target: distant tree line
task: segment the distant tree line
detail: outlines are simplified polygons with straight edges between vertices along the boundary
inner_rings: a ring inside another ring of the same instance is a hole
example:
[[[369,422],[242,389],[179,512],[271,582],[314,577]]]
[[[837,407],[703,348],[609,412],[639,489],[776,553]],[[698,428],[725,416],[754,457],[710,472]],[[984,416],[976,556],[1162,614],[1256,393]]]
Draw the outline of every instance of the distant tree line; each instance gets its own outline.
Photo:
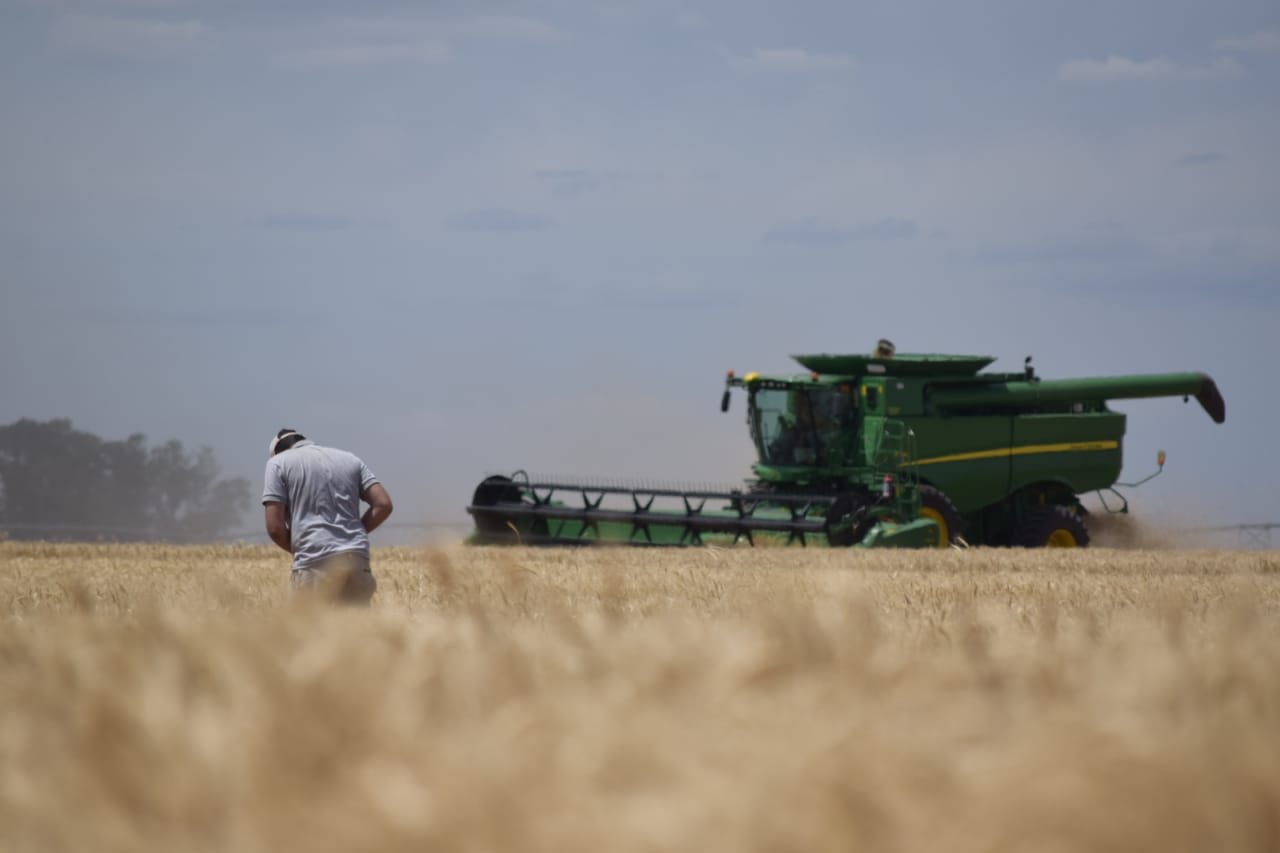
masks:
[[[239,526],[241,514],[251,505],[250,483],[243,478],[218,479],[220,471],[210,447],[189,451],[176,439],[150,448],[141,432],[122,440],[107,440],[74,428],[68,419],[41,421],[25,419],[0,427],[0,530],[11,538],[77,540],[97,539],[199,541],[215,539]]]

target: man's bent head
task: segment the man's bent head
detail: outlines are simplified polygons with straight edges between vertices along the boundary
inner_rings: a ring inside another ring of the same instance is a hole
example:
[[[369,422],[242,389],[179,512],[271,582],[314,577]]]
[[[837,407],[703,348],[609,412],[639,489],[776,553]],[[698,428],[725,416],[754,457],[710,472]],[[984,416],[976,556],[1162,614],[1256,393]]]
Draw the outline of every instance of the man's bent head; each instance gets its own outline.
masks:
[[[289,449],[300,441],[305,440],[305,436],[290,428],[281,428],[271,441],[269,447],[269,455],[272,456]]]

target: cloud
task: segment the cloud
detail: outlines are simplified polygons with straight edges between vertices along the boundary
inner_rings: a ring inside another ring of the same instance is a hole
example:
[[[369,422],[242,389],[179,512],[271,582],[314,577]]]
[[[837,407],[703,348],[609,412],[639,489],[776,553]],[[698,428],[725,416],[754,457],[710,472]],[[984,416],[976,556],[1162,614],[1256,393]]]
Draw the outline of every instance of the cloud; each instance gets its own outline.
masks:
[[[537,178],[549,184],[553,195],[565,198],[578,196],[599,188],[605,178],[604,174],[585,170],[540,170],[535,173]]]
[[[454,229],[468,231],[501,232],[512,232],[536,230],[548,227],[553,223],[548,217],[535,214],[528,214],[502,208],[490,208],[470,211],[449,221]]]
[[[519,286],[511,292],[486,295],[485,307],[544,311],[553,313],[586,309],[615,310],[728,309],[742,304],[744,297],[742,287],[711,283],[700,275],[683,270],[673,270],[650,273],[618,270],[591,277],[590,281],[570,281],[540,272],[525,275]]]
[[[61,16],[54,21],[51,37],[54,48],[68,55],[94,59],[153,61],[186,57],[209,46],[210,29],[198,20],[164,20],[149,18],[103,16],[73,13]]]
[[[440,18],[411,13],[382,15],[374,14],[358,17],[320,17],[308,28],[325,34],[336,41],[371,42],[396,42],[453,41],[464,39],[490,39],[543,40],[559,38],[563,35],[558,29],[538,19],[512,16],[482,16],[466,18]]]
[[[915,221],[888,218],[853,227],[838,227],[823,225],[813,219],[777,226],[769,230],[763,238],[765,243],[811,246],[834,246],[863,241],[884,241],[912,239],[918,236],[919,228]]]
[[[447,23],[444,28],[463,36],[537,40],[558,39],[564,34],[555,27],[536,19],[512,16],[480,16]]]
[[[313,48],[284,53],[277,56],[278,63],[291,68],[355,67],[414,64],[430,64],[447,62],[452,55],[448,44],[433,42],[394,42],[390,43],[357,43]]]
[[[252,220],[248,223],[251,227],[274,231],[319,231],[328,232],[350,230],[360,227],[362,223],[354,218],[339,215],[316,213],[290,212],[268,215]]]
[[[909,239],[917,236],[919,230],[917,224],[913,221],[886,218],[873,223],[866,224],[852,229],[852,238],[856,240],[886,240]]]
[[[60,310],[59,314],[95,325],[118,326],[154,326],[167,328],[176,326],[195,327],[271,327],[295,325],[320,319],[321,313],[291,306],[286,312],[274,306],[173,309],[111,305],[90,305]]]
[[[686,32],[692,32],[704,29],[707,25],[707,21],[704,14],[696,10],[682,10],[675,15],[672,20],[672,24],[675,29]]]
[[[1054,237],[1033,241],[990,244],[979,248],[976,254],[976,260],[981,263],[998,265],[1030,263],[1037,264],[1063,262],[1116,262],[1150,256],[1150,246],[1119,233],[1096,233],[1072,236]]]
[[[592,303],[606,309],[667,311],[678,310],[722,310],[738,307],[743,299],[739,293],[721,290],[669,289],[660,288],[652,289],[647,288],[625,289],[604,290],[596,293]]]
[[[590,293],[585,295],[584,301],[606,309],[670,311],[681,310],[729,309],[741,305],[743,298],[740,288],[718,284],[710,284],[701,277],[682,270],[665,270],[650,275],[626,276],[623,280],[592,287]]]
[[[135,9],[159,9],[190,5],[190,0],[19,0],[19,5],[49,10],[81,10],[94,9],[105,10],[130,8]]]
[[[1105,60],[1075,59],[1066,62],[1058,67],[1057,76],[1059,80],[1074,82],[1137,81],[1152,81],[1177,79],[1200,80],[1224,79],[1243,76],[1247,73],[1245,68],[1233,57],[1221,57],[1206,65],[1197,66],[1181,65],[1164,58],[1141,60],[1112,56]]]
[[[545,41],[561,38],[562,32],[538,19],[510,16],[484,16],[454,19],[443,19],[412,14],[397,15],[371,15],[363,17],[321,17],[310,25],[282,32],[274,57],[277,64],[293,68],[349,67],[436,64],[450,62],[459,43],[485,39]]]
[[[1182,166],[1205,166],[1218,163],[1226,159],[1224,155],[1218,152],[1201,152],[1186,155],[1177,161],[1175,165]]]
[[[682,272],[664,272],[648,275],[628,275],[624,272],[616,276],[607,275],[588,284],[571,284],[542,275],[528,276],[519,291],[492,299],[492,306],[517,307],[522,310],[557,312],[587,308],[603,310],[651,310],[658,311],[681,310],[730,309],[743,303],[742,289],[720,285],[711,285],[699,277]]]
[[[1280,53],[1280,29],[1269,29],[1254,32],[1241,36],[1228,36],[1217,39],[1214,43],[1213,48],[1224,51],[1229,51],[1263,53]]]
[[[776,49],[756,49],[750,58],[737,62],[740,67],[765,70],[791,71],[830,70],[850,67],[853,63],[852,57],[845,54],[819,54],[796,48],[780,48]]]
[[[1244,270],[1225,270],[1195,263],[1171,268],[1165,265],[1142,266],[1127,270],[1108,269],[1104,276],[1083,278],[1072,284],[1073,289],[1092,298],[1105,298],[1109,304],[1143,306],[1201,306],[1213,309],[1228,306],[1245,306],[1263,309],[1280,307],[1280,289],[1275,286],[1280,269],[1264,267]]]
[[[651,184],[663,182],[664,177],[662,172],[642,172],[627,170],[546,169],[534,171],[534,176],[540,181],[549,186],[553,195],[562,198],[576,197],[594,191],[626,184]]]

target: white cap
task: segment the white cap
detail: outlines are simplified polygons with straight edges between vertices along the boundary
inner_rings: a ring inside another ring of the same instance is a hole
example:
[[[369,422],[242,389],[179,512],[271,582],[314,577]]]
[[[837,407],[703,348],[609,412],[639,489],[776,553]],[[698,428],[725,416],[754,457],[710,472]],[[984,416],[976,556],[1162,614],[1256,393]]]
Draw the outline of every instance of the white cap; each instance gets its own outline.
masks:
[[[276,450],[280,442],[288,438],[301,435],[295,431],[289,431],[273,437],[269,445],[269,456],[273,456],[276,454]]]

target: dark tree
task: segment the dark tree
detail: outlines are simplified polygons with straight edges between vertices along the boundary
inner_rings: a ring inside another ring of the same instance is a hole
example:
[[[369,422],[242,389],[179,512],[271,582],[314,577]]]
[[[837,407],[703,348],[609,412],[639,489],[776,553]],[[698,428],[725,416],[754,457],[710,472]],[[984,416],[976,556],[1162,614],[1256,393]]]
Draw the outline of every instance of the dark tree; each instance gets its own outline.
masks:
[[[190,454],[177,440],[148,449],[143,434],[135,434],[122,441],[105,441],[90,433],[75,430],[68,419],[41,422],[25,419],[0,427],[0,526],[20,538],[98,539],[164,539],[191,541],[215,539],[238,526],[241,513],[250,505],[249,483],[242,478],[218,479],[219,468],[209,447]]]

